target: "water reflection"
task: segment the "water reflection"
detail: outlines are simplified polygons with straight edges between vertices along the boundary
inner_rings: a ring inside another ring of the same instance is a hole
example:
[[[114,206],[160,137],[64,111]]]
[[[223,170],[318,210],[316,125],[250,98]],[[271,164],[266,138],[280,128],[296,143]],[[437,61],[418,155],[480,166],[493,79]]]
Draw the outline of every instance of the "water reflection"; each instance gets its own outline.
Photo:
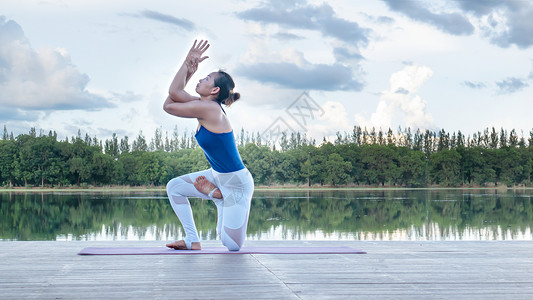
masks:
[[[531,229],[533,217],[532,190],[509,191],[487,190],[428,190],[370,191],[324,190],[320,191],[255,191],[248,229],[248,239],[257,240],[533,240]],[[183,232],[168,202],[164,191],[149,192],[71,192],[29,193],[7,192],[0,193],[0,239],[5,240],[170,240],[183,237]],[[203,240],[216,239],[216,208],[210,201],[191,199],[196,223]]]

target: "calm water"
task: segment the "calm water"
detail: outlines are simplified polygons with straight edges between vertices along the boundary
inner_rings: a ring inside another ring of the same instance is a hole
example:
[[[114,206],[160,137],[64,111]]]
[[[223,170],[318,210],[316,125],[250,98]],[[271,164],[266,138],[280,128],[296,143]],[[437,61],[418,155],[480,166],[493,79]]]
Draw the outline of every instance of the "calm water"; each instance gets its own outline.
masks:
[[[255,191],[248,228],[248,239],[255,240],[533,240],[531,228],[533,224],[533,191],[460,190],[392,191]],[[169,240],[182,238],[183,232],[164,192],[76,192],[72,193],[64,192],[36,193],[0,192],[0,240]],[[203,240],[216,239],[216,210],[213,202],[196,199],[191,199],[197,227]]]

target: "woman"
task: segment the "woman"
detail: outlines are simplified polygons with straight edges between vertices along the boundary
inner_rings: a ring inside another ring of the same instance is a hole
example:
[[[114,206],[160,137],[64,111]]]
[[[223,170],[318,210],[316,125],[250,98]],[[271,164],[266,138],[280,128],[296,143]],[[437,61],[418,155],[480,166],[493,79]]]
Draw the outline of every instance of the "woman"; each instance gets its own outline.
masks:
[[[208,58],[208,56],[202,56],[210,46],[207,41],[195,41],[187,56],[185,61],[175,76],[169,90],[169,95],[164,104],[164,109],[167,113],[184,118],[197,118],[199,125],[195,136],[212,168],[206,170],[181,176],[173,179],[167,184],[167,193],[172,207],[184,228],[186,235],[184,239],[165,245],[177,250],[200,250],[201,246],[188,197],[196,197],[213,200],[216,205],[218,213],[217,232],[223,243],[230,251],[238,251],[242,246],[245,238],[251,199],[253,194],[254,186],[253,179],[250,173],[244,165],[238,152],[231,125],[221,105],[229,106],[240,98],[240,94],[232,91],[235,85],[231,76],[222,71],[214,72],[201,79],[196,86],[196,91],[200,97],[193,96],[184,91],[185,86],[196,70],[200,62]]]

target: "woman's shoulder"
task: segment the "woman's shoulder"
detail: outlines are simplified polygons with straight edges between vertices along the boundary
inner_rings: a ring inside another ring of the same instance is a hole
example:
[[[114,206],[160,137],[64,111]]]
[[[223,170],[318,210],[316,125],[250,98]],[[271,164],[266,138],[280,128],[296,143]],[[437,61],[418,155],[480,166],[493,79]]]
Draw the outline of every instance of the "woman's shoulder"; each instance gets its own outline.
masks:
[[[220,113],[217,115],[212,116],[214,117],[209,117],[201,119],[198,119],[199,124],[205,129],[211,132],[212,133],[228,133],[233,131],[232,127],[228,119],[225,115],[220,115]]]

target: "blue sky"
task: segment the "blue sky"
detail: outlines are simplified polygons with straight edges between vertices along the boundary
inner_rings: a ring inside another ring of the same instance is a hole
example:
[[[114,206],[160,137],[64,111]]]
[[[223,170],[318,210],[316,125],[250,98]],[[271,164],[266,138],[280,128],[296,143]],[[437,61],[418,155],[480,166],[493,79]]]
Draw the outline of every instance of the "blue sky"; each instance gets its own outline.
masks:
[[[191,81],[195,82],[210,72],[222,68],[233,75],[242,98],[227,111],[235,130],[264,133],[276,122],[321,141],[323,137],[334,137],[336,132],[350,132],[354,125],[395,130],[400,127],[453,131],[459,130],[468,135],[489,127],[512,129],[527,136],[533,128],[533,87],[533,2],[486,0],[471,1],[453,0],[416,1],[412,0],[325,1],[201,1],[150,1],[102,0],[55,1],[3,0],[0,4],[0,123],[16,134],[28,132],[30,128],[56,131],[61,139],[75,135],[80,128],[84,133],[104,139],[115,133],[132,139],[141,132],[150,139],[157,127],[171,133],[177,125],[179,132],[195,130],[196,120],[178,119],[164,113],[161,107],[174,74],[195,39],[208,39],[211,44],[207,59]],[[291,109],[305,91],[315,105],[315,111],[308,111],[306,122],[299,122]]]

